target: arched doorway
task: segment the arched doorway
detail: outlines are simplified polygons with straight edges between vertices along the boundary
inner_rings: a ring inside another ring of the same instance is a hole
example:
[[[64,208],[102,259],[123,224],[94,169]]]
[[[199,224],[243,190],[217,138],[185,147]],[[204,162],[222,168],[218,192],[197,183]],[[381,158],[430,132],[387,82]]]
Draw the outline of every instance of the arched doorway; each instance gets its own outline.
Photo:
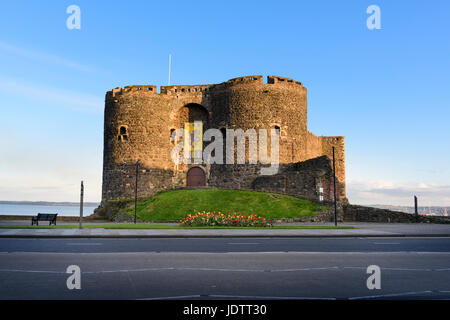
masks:
[[[192,167],[194,168],[189,169],[187,173],[187,186],[190,187],[196,187],[205,186],[206,184],[206,179],[205,172],[199,167]]]
[[[208,112],[205,107],[199,104],[193,103],[189,103],[183,107],[178,110],[175,115],[174,122],[175,128],[184,128],[184,124],[187,122],[192,123],[196,121],[202,121],[204,129],[208,128],[208,122],[209,116]]]
[[[189,103],[178,109],[174,116],[173,124],[175,128],[185,129],[184,134],[190,134],[190,140],[184,139],[184,156],[189,160],[200,165],[203,154],[202,153],[206,145],[202,138],[203,138],[203,134],[208,128],[209,113],[205,107],[199,104],[193,103]],[[190,151],[186,151],[186,147],[190,141]]]

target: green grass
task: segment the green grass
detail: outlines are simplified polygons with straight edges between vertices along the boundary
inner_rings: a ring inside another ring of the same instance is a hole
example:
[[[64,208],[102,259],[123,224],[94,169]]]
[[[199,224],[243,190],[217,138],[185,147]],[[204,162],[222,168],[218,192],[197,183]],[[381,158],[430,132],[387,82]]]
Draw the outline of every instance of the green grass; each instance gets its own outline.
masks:
[[[39,226],[21,225],[2,225],[1,227],[0,225],[0,229],[73,229],[78,228],[78,225],[67,225],[47,226]]]
[[[152,198],[138,201],[137,218],[142,222],[158,221],[162,222],[173,221],[178,221],[191,213],[202,211],[213,211],[226,213],[231,212],[245,215],[256,214],[261,217],[270,219],[285,218],[295,218],[314,215],[318,212],[318,205],[313,202],[289,196],[270,193],[237,190],[207,189],[185,190],[174,190],[161,193]],[[96,224],[84,223],[83,228],[126,229],[271,229],[269,228],[212,226],[198,227],[187,227],[174,224],[147,224],[143,223],[137,224],[127,223],[105,224]],[[38,226],[23,225],[19,226],[0,226],[0,229],[71,229],[78,228],[78,223],[53,226],[44,225]],[[355,229],[351,227],[340,227],[317,225],[287,225],[279,226],[275,225],[272,229]],[[121,214],[125,213],[134,217],[134,204],[122,209]],[[323,210],[329,209],[322,206]]]
[[[106,224],[104,225],[84,225],[83,228],[93,228],[116,229],[262,229],[266,230],[271,229],[355,229],[354,227],[340,226],[337,227],[333,226],[324,226],[316,225],[318,226],[304,225],[296,225],[288,226],[290,225],[274,226],[271,228],[242,227],[185,227],[173,224]],[[20,226],[0,226],[0,229],[74,229],[78,228],[78,225],[68,225],[46,226]]]
[[[228,211],[249,215],[254,213],[261,217],[268,218],[294,218],[306,216],[312,216],[318,212],[318,205],[313,202],[289,196],[271,193],[235,190],[211,189],[185,190],[174,190],[161,193],[150,199],[139,201],[137,207],[137,218],[142,221],[178,221],[186,216],[190,213],[194,213],[200,211],[213,211],[227,213]],[[134,216],[134,205],[130,205],[126,210],[126,214]]]

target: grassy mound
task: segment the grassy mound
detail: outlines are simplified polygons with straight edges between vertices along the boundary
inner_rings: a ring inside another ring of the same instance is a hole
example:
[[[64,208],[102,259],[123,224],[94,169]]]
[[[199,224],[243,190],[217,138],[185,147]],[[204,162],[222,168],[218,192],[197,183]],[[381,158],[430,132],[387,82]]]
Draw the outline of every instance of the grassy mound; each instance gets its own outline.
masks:
[[[313,202],[289,196],[271,193],[235,190],[209,189],[186,189],[182,190],[174,190],[161,193],[152,198],[139,201],[137,207],[137,218],[142,221],[167,221],[180,220],[190,213],[194,213],[199,211],[234,212],[249,215],[254,213],[261,217],[268,218],[293,218],[305,216],[312,216],[318,212],[318,205]],[[134,205],[130,205],[125,211],[127,215],[134,216]]]

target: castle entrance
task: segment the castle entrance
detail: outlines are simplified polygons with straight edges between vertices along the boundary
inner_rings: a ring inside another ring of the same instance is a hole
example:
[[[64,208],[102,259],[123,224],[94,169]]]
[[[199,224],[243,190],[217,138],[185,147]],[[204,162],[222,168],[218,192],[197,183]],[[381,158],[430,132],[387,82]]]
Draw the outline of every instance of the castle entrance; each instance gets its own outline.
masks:
[[[190,169],[189,169],[187,173],[187,186],[190,187],[196,187],[205,186],[206,184],[206,179],[205,172],[199,167],[194,167]]]

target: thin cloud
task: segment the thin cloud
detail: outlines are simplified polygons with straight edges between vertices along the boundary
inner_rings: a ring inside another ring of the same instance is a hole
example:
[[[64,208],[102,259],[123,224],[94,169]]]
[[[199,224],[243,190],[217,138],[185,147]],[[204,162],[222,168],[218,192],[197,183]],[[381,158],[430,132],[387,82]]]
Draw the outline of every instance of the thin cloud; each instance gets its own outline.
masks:
[[[21,186],[16,186],[6,187],[0,186],[1,201],[44,201],[67,202],[75,202],[79,200],[79,184],[75,184],[69,187],[63,186],[53,186],[35,187],[24,184]],[[85,190],[85,202],[100,202],[100,198],[98,190],[101,190],[101,185],[95,184],[94,186],[90,185],[89,186],[91,190]]]
[[[83,180],[85,185],[85,201],[98,202],[101,197],[101,180],[97,174],[86,173],[82,176],[76,174],[63,176],[59,173],[47,172],[47,177],[31,177],[7,175],[0,173],[0,178],[6,183],[0,186],[0,200],[5,201],[76,201],[79,199],[80,181]]]
[[[87,72],[93,72],[94,70],[92,67],[81,64],[49,53],[41,52],[34,50],[33,51],[17,47],[0,41],[0,50],[19,56],[34,60],[36,60],[50,64],[55,64],[80,71]]]
[[[103,109],[104,100],[100,97],[57,88],[40,86],[34,84],[17,82],[16,79],[0,78],[0,92],[5,91],[8,93],[12,93],[17,94],[21,97],[28,96],[34,99],[39,99],[56,104],[62,105],[71,109],[82,111],[101,112]]]
[[[413,183],[409,184],[403,183],[398,183],[387,181],[352,181],[347,183],[347,194],[351,203],[358,204],[376,204],[399,205],[413,205],[413,199],[414,195],[418,196],[420,203],[424,205],[446,206],[450,205],[450,185],[441,185],[426,183]]]

